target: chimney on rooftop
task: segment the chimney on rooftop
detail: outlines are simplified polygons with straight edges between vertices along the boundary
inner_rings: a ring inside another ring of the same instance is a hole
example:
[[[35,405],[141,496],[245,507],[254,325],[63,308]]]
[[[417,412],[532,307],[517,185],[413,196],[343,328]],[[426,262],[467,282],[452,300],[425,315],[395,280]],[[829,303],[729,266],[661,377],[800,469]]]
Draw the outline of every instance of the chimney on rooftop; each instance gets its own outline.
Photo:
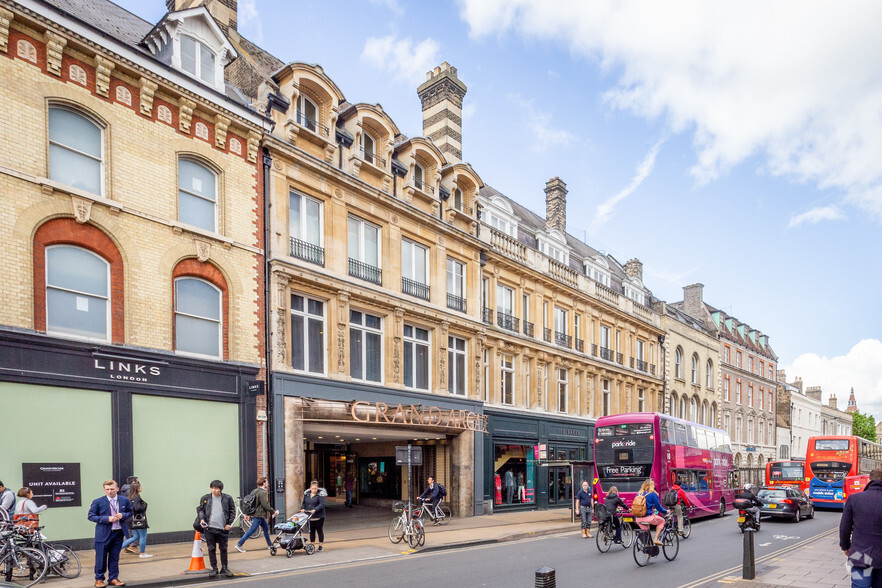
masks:
[[[835,394],[831,394],[828,400],[828,403],[829,407],[838,410],[838,405],[837,398]]]
[[[554,177],[547,182],[545,190],[546,196],[546,226],[547,230],[556,229],[566,234],[566,196],[568,192],[566,188],[566,184],[558,177]]]
[[[427,73],[427,81],[418,87],[417,92],[422,104],[423,118],[423,136],[432,140],[450,163],[462,162],[462,104],[468,87],[457,77],[457,69],[447,62],[443,63]]]
[[[684,301],[683,310],[688,314],[697,318],[701,318],[703,314],[704,303],[703,302],[703,284],[699,283],[694,284],[683,287],[684,297]]]
[[[167,8],[170,12],[189,9],[199,6],[204,5],[226,35],[229,35],[231,31],[237,31],[237,0],[166,0],[166,4]]]
[[[635,258],[628,261],[624,266],[624,271],[629,277],[636,278],[642,281],[643,275],[643,266],[642,262]]]

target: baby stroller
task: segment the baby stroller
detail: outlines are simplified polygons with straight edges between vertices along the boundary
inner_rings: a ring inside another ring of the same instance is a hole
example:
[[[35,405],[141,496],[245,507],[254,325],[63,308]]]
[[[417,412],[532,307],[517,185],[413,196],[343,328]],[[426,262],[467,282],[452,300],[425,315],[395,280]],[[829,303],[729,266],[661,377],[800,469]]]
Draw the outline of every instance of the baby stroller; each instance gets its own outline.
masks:
[[[285,550],[288,558],[292,557],[295,551],[302,548],[308,555],[312,555],[316,549],[314,544],[308,542],[304,536],[311,515],[306,513],[297,513],[287,521],[274,525],[274,530],[278,532],[270,547],[271,555],[275,556],[279,547]]]

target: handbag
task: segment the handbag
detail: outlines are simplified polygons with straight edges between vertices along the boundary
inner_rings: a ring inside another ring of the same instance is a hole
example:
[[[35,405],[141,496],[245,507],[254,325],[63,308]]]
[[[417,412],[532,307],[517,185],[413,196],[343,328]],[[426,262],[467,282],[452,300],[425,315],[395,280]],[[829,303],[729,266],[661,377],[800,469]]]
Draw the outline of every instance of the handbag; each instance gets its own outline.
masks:
[[[136,514],[132,516],[131,527],[133,529],[147,529],[147,522],[146,515],[142,514]]]
[[[25,527],[29,529],[33,529],[39,526],[39,514],[34,514],[24,513],[27,500],[24,500],[20,503],[21,507],[21,514],[13,514],[13,524]]]

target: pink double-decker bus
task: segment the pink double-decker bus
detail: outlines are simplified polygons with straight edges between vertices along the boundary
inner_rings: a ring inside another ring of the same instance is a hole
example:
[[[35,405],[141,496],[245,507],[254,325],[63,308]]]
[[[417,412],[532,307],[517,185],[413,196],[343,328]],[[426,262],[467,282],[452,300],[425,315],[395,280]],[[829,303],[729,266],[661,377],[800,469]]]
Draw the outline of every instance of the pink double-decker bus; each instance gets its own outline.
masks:
[[[737,486],[737,480],[729,436],[725,431],[659,413],[630,413],[598,418],[595,430],[595,465],[598,482],[594,489],[601,501],[611,486],[616,486],[621,497],[629,504],[644,481],[649,478],[654,479],[661,501],[674,481],[679,481],[695,508],[692,518],[713,515],[722,516],[732,505]]]

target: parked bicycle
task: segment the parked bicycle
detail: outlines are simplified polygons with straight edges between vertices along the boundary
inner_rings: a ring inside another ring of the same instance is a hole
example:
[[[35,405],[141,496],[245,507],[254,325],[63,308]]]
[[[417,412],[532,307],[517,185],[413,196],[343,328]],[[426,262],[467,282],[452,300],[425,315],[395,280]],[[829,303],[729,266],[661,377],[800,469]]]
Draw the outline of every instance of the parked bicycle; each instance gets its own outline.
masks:
[[[41,526],[33,529],[27,533],[20,534],[24,546],[37,549],[47,556],[49,564],[49,573],[68,579],[77,578],[81,572],[81,565],[77,555],[68,545],[46,542],[40,531],[45,527]]]
[[[423,523],[421,519],[422,509],[419,505],[407,504],[403,502],[397,502],[393,504],[393,512],[400,514],[390,522],[388,534],[390,541],[395,544],[399,543],[404,539],[412,549],[425,544],[425,531]]]
[[[602,553],[606,553],[611,547],[615,543],[616,529],[613,518],[603,504],[599,503],[595,505],[595,516],[599,522],[596,538],[596,543],[598,550]],[[618,543],[625,549],[631,548],[634,537],[634,533],[630,523],[633,522],[633,516],[620,509],[615,513],[619,518],[621,525],[621,538]]]
[[[646,529],[641,528],[636,534],[636,539],[633,546],[633,557],[638,566],[642,567],[648,564],[650,558],[658,556],[661,550],[668,561],[673,561],[676,557],[679,550],[679,536],[678,532],[674,530],[673,513],[669,513],[665,518],[664,528],[660,537],[662,545],[660,550],[659,545],[655,545],[652,532],[648,524]]]
[[[27,587],[43,581],[49,569],[49,558],[42,552],[37,549],[25,546],[16,540],[16,536],[26,531],[23,527],[17,528],[10,523],[3,523],[0,527],[0,576],[4,582],[18,586]]]
[[[243,534],[249,530],[251,524],[250,517],[243,513],[241,508],[242,498],[238,496],[235,501],[236,512],[234,520],[231,527],[239,526]]]

